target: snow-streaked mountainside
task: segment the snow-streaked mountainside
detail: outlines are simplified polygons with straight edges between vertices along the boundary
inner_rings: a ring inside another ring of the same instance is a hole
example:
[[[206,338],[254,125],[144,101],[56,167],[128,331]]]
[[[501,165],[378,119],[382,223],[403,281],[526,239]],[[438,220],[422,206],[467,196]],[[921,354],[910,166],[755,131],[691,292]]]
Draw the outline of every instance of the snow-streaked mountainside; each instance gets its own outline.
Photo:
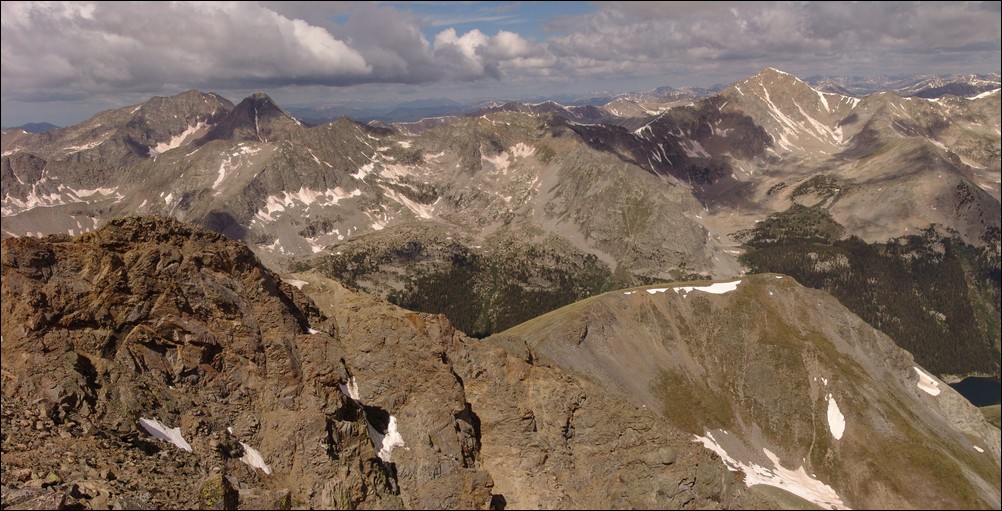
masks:
[[[712,231],[730,232],[752,226],[767,211],[782,211],[794,203],[824,206],[850,233],[878,242],[935,224],[958,231],[972,243],[999,228],[999,93],[991,93],[973,99],[959,98],[928,99],[904,98],[886,92],[859,98],[818,91],[792,75],[768,68],[757,75],[724,89],[720,94],[695,105],[670,110],[629,134],[607,126],[582,127],[579,131],[654,172],[673,177],[688,185],[708,209],[706,225]],[[822,176],[836,184],[827,190],[815,190],[812,181]]]
[[[469,104],[447,99],[435,99],[412,101],[399,104],[378,100],[336,102],[313,107],[303,105],[288,109],[296,116],[312,124],[321,124],[345,116],[364,122],[403,124],[413,124],[424,118],[458,116],[480,113],[494,109],[533,108],[555,102],[566,108],[565,112],[587,122],[588,118],[574,112],[600,112],[604,122],[632,124],[673,107],[710,97],[722,90],[728,84],[718,84],[708,88],[664,86],[645,91],[620,93],[604,92],[593,93],[586,98],[539,98],[530,100],[496,99]],[[961,75],[914,75],[891,77],[810,76],[805,79],[814,89],[858,97],[881,92],[889,92],[905,97],[913,96],[936,98],[948,95],[968,97],[1001,87],[998,73]]]
[[[419,311],[445,313],[468,334],[488,335],[561,305],[617,287],[699,276],[734,277],[746,270],[747,233],[772,216],[803,208],[829,219],[839,237],[880,244],[931,231],[983,252],[964,265],[969,291],[953,299],[965,312],[942,320],[952,339],[972,339],[980,352],[999,352],[996,298],[1000,224],[1000,94],[996,89],[965,97],[917,98],[881,93],[858,97],[820,90],[792,75],[770,68],[718,91],[665,89],[618,97],[602,106],[565,106],[553,102],[495,105],[475,115],[425,119],[414,124],[364,125],[345,118],[315,126],[303,124],[261,93],[234,104],[216,95],[194,91],[96,115],[85,123],[40,134],[3,132],[0,168],[2,236],[80,234],[128,214],[162,214],[202,225],[247,243],[269,266],[282,269],[316,267],[356,287]],[[886,320],[897,325],[918,309],[935,319],[943,306],[928,301]],[[818,260],[817,249],[801,243],[789,258]],[[856,277],[840,274],[811,286],[837,286]],[[959,375],[987,370],[961,364],[949,369]],[[972,318],[977,335],[966,335],[960,318]],[[804,233],[804,226],[792,225],[785,233]],[[867,318],[879,327],[882,312]]]
[[[982,420],[978,411],[952,389],[918,367],[910,355],[824,293],[804,288],[785,275],[763,274],[714,283],[679,284],[614,291],[553,311],[495,336],[514,353],[527,352],[536,365],[559,368],[638,407],[655,412],[675,428],[689,433],[691,440],[719,455],[719,463],[742,475],[749,488],[778,488],[823,509],[902,508],[945,505],[998,506],[1000,432]],[[522,474],[494,474],[497,489],[528,479]],[[491,438],[484,438],[484,452],[490,452]]]
[[[234,106],[216,96],[193,92],[101,114],[80,125],[43,134],[3,133],[4,235],[78,231],[93,227],[92,208],[112,216],[125,212],[166,213],[212,225],[229,233],[286,254],[308,254],[332,243],[406,219],[437,219],[464,212],[465,205],[442,199],[457,195],[456,168],[475,178],[463,184],[482,184],[497,209],[513,212],[526,201],[510,193],[491,193],[501,188],[526,187],[524,172],[506,172],[520,167],[539,177],[539,145],[554,124],[549,115],[564,119],[586,145],[627,156],[635,164],[693,192],[714,218],[713,229],[724,215],[745,228],[762,216],[762,209],[780,211],[796,200],[789,193],[822,172],[845,184],[827,206],[841,223],[864,238],[880,240],[934,224],[956,229],[971,241],[998,225],[999,169],[999,95],[991,91],[967,98],[920,99],[878,94],[859,98],[818,91],[792,75],[769,69],[706,100],[694,93],[625,95],[617,100],[643,100],[649,96],[688,99],[694,104],[645,111],[648,121],[627,134],[607,121],[645,116],[618,115],[603,107],[567,107],[554,103],[502,105],[476,117],[448,119],[447,124],[462,123],[462,129],[440,126],[412,136],[367,127],[344,120],[308,129],[260,93]],[[316,203],[312,217],[325,217],[315,209],[336,207],[340,221],[302,219]],[[481,141],[441,140],[459,131],[474,132]],[[256,220],[282,224],[265,230],[249,225]],[[296,220],[280,221],[295,209],[301,210]],[[359,207],[360,197],[371,195],[371,205]]]
[[[891,92],[903,97],[913,97],[936,98],[948,95],[963,97],[971,96],[998,89],[1001,81],[998,73],[985,74],[951,75],[927,76],[929,75],[891,77],[886,76],[871,78],[836,76],[812,76],[804,79],[815,88],[824,91],[859,96],[882,92]]]

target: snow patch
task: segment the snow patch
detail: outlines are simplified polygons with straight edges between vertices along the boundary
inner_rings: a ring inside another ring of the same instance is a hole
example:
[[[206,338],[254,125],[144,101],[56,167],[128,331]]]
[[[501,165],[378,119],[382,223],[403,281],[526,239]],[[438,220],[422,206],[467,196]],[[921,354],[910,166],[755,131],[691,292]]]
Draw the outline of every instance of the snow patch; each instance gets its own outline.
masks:
[[[153,157],[168,151],[179,147],[187,141],[189,137],[208,126],[205,122],[199,122],[194,125],[190,126],[183,132],[171,138],[169,141],[163,142],[149,148],[149,156]]]
[[[304,285],[305,286],[309,283],[306,281],[301,280],[297,279],[288,279],[283,281],[297,288],[298,289],[302,289]]]
[[[78,190],[68,189],[71,193],[79,198],[85,198],[90,197],[96,195],[108,196],[113,194],[117,191],[117,187],[112,188],[104,188],[90,189]]]
[[[398,447],[404,447],[405,443],[397,428],[397,417],[390,415],[387,431],[385,435],[375,433],[373,437],[374,446],[378,448],[377,454],[383,462],[388,463],[392,461],[391,454],[394,449]]]
[[[103,139],[76,146],[69,146],[62,149],[68,153],[73,153],[82,151],[90,149],[95,147],[99,145],[106,140],[107,137]]]
[[[260,452],[245,443],[241,441],[239,442],[243,449],[244,454],[239,460],[253,468],[262,470],[266,474],[271,475],[272,470],[268,464],[264,460]]]
[[[346,384],[339,384],[339,388],[343,394],[355,401],[359,401],[359,392],[357,382],[354,377],[349,377],[349,378]]]
[[[710,155],[697,140],[684,139],[680,142],[682,147],[687,156],[692,157],[710,158]]]
[[[272,244],[268,245],[258,245],[259,248],[265,249],[273,252],[276,250],[280,250],[280,248],[283,253],[285,249],[281,249],[280,244],[280,240],[276,239]]]
[[[325,160],[323,161],[320,160],[311,149],[307,148],[307,150],[312,157],[315,162],[319,165],[325,165],[328,167],[332,168],[333,166]]]
[[[404,165],[396,164],[391,164],[389,165],[385,165],[383,169],[380,173],[380,176],[388,179],[399,180],[399,178],[408,176],[411,172],[410,168]]]
[[[272,473],[270,466],[264,462],[264,460],[260,453],[260,452],[243,442],[238,440],[245,454],[239,460],[253,468],[262,470],[269,475]],[[227,427],[227,431],[232,435],[233,431],[232,427]]]
[[[832,110],[831,109],[825,96],[822,92],[812,88],[817,95],[818,95],[821,102],[824,106],[826,111],[830,112]]]
[[[782,466],[778,456],[763,447],[763,451],[774,467],[768,468],[750,462],[744,463],[731,457],[715,439],[712,432],[707,431],[705,438],[694,434],[695,440],[719,455],[727,468],[733,472],[743,472],[745,476],[745,482],[748,487],[760,484],[775,487],[801,497],[815,504],[824,509],[849,509],[838,495],[833,488],[807,474],[803,466],[794,471]],[[717,430],[725,435],[730,434],[723,430]]]
[[[996,88],[996,89],[984,92],[968,98],[966,99],[973,100],[980,99],[991,96],[992,95],[997,93],[1002,89],[998,88]]]
[[[412,200],[400,193],[392,189],[384,188],[384,192],[387,197],[399,203],[415,214],[418,218],[425,219],[431,219],[433,216],[434,204],[422,204]]]
[[[653,288],[645,290],[651,295],[665,292],[669,290],[673,290],[677,293],[681,292],[686,294],[692,291],[700,291],[715,294],[724,294],[728,292],[736,290],[738,284],[740,284],[741,280],[724,283],[715,283],[708,286],[685,286],[677,287]]]
[[[845,430],[846,423],[844,415],[841,412],[834,397],[829,393],[825,398],[828,403],[827,416],[831,434],[837,440],[841,439]]]
[[[973,445],[972,444],[973,449],[980,453],[984,453],[985,452],[984,449],[980,448],[979,446]]]
[[[390,415],[386,433],[381,433],[369,422],[368,417],[364,417],[375,450],[380,459],[385,463],[389,463],[392,461],[391,454],[393,450],[399,447],[405,447],[405,443],[399,431],[396,416]],[[339,384],[339,388],[343,394],[350,398],[360,406],[362,405],[359,399],[359,392],[357,382],[354,377],[349,377],[346,384]]]
[[[279,195],[271,195],[266,198],[265,205],[254,216],[259,220],[265,222],[272,222],[276,219],[272,215],[277,212],[284,212],[288,208],[295,206],[297,202],[305,206],[316,204],[322,207],[337,205],[341,200],[361,195],[361,191],[357,189],[349,192],[339,187],[322,191],[316,191],[302,186],[299,191],[293,192],[286,191]]]
[[[491,163],[495,168],[498,171],[505,175],[511,163],[508,152],[506,151],[494,157],[482,156],[482,159]]]
[[[699,291],[714,294],[724,294],[736,290],[739,283],[741,283],[741,279],[736,281],[723,283],[715,283],[708,286],[686,286],[673,288],[676,293],[682,292],[684,295],[692,291]]]
[[[519,142],[510,149],[511,155],[515,158],[521,158],[528,157],[534,154],[536,150],[535,147]]]
[[[375,165],[372,161],[360,167],[358,171],[350,175],[354,178],[360,180],[364,179],[367,176],[373,171]]]
[[[67,187],[63,185],[59,185],[56,191],[39,191],[37,186],[43,184],[48,178],[44,178],[38,182],[32,185],[32,190],[21,199],[7,194],[0,202],[0,215],[5,216],[12,216],[18,213],[41,207],[53,207],[84,202],[90,202],[90,197],[97,196],[96,200],[106,200],[110,198],[120,201],[124,196],[117,192],[117,188],[103,188],[76,190]]]
[[[169,442],[184,451],[191,453],[192,449],[191,445],[184,439],[179,428],[169,428],[156,419],[139,418],[138,422],[150,435],[157,439]]]
[[[936,396],[940,394],[941,390],[939,387],[939,382],[935,380],[932,376],[926,373],[917,367],[913,367],[919,377],[919,380],[917,384],[918,388],[931,395]]]
[[[521,142],[511,147],[508,151],[505,151],[494,157],[482,156],[482,159],[491,163],[494,167],[504,175],[506,175],[509,168],[516,158],[524,158],[532,155],[536,152],[536,148]]]
[[[240,149],[233,153],[226,156],[226,159],[221,162],[218,172],[217,178],[213,184],[211,189],[217,190],[226,178],[229,172],[238,168],[240,161],[234,163],[233,159],[243,156],[249,156],[255,154],[261,150],[260,148],[248,147],[241,144]],[[218,195],[222,192],[218,191],[214,195]]]

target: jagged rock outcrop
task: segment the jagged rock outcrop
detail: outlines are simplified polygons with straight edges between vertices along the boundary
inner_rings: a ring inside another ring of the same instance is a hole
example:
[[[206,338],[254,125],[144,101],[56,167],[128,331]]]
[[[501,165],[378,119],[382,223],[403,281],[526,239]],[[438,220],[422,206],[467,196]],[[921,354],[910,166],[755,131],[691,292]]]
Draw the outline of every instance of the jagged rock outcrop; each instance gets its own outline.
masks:
[[[5,503],[28,499],[43,507],[59,499],[63,506],[191,507],[233,498],[227,484],[238,492],[240,506],[289,507],[483,507],[490,499],[490,476],[466,463],[476,457],[475,444],[459,449],[464,437],[458,433],[438,447],[467,455],[458,459],[443,455],[429,462],[430,453],[406,429],[411,445],[388,445],[393,427],[383,420],[405,403],[378,398],[365,379],[360,394],[351,396],[356,372],[335,326],[303,295],[262,267],[249,249],[214,233],[163,218],[128,218],[79,237],[13,238],[2,244],[3,476]],[[450,466],[467,467],[452,478],[438,477]],[[464,402],[460,391],[451,404],[460,413]],[[411,405],[422,409],[421,400],[412,396]]]
[[[494,478],[492,508],[601,508],[760,508],[776,501],[756,488],[748,488],[711,453],[691,441],[692,436],[677,430],[655,412],[628,402],[576,374],[537,361],[524,343],[508,338],[470,339],[451,327],[444,316],[409,312],[371,296],[346,289],[341,284],[314,272],[293,275],[294,281],[316,301],[318,307],[335,318],[349,355],[360,363],[350,367],[363,397],[377,403],[396,403],[400,430],[407,439],[412,431],[426,430],[427,445],[416,444],[396,462],[403,489],[405,471],[430,469],[407,459],[427,449],[454,457],[471,458]],[[450,452],[452,439],[457,433],[463,441],[460,449]],[[421,400],[435,392],[437,399]],[[452,477],[444,469],[441,478]],[[415,422],[421,429],[409,429]]]

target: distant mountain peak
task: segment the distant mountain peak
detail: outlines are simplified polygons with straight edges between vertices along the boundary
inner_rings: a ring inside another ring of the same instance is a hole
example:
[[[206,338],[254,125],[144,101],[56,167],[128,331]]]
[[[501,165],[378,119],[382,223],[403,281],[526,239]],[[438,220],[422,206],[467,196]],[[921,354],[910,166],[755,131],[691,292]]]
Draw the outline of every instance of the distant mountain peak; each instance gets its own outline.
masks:
[[[773,82],[780,81],[790,81],[794,83],[800,83],[807,85],[806,83],[798,77],[790,73],[771,67],[767,67],[745,81]]]
[[[786,72],[776,68],[770,66],[763,69],[757,74],[777,74],[795,77],[793,74]]]
[[[268,142],[286,138],[289,133],[302,126],[300,122],[282,109],[266,94],[262,92],[256,92],[243,100],[232,109],[199,143],[203,143],[218,139]]]
[[[794,94],[820,93],[809,84],[792,74],[770,67],[766,67],[761,71],[745,80],[728,87],[725,91],[737,92],[744,95],[749,92],[749,87],[761,87],[774,96]]]

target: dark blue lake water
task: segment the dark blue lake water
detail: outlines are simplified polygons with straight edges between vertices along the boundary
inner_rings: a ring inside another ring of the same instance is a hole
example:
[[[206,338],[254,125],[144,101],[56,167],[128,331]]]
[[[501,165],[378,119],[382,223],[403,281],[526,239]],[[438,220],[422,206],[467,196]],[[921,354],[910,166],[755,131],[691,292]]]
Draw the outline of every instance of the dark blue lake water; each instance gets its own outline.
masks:
[[[1002,403],[1002,386],[999,379],[980,377],[969,377],[951,386],[976,406],[985,406]]]

